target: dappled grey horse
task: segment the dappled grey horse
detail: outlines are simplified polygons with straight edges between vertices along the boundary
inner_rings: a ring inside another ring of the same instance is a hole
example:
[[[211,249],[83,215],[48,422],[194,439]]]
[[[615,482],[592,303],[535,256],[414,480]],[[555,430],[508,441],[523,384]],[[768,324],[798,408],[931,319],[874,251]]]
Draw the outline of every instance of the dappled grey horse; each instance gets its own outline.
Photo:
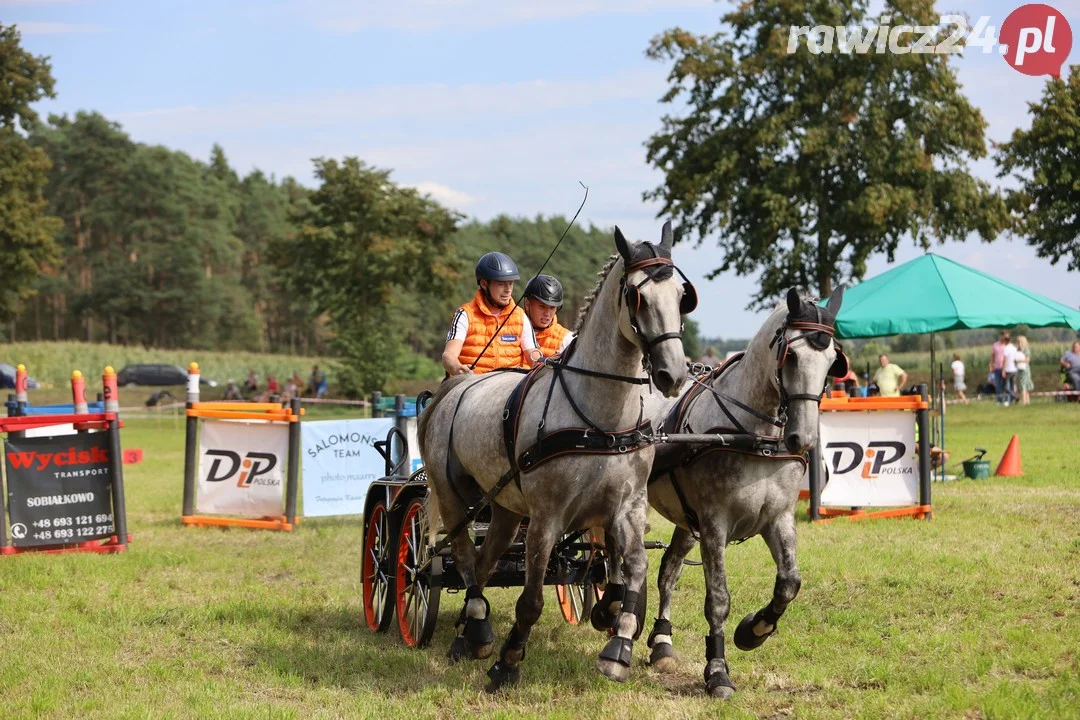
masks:
[[[527,639],[543,608],[543,581],[554,545],[567,531],[602,527],[623,558],[623,572],[639,588],[648,569],[643,540],[647,508],[646,484],[653,458],[650,426],[643,413],[642,384],[651,381],[664,395],[677,396],[687,372],[681,337],[682,315],[697,303],[692,284],[675,278],[671,255],[672,233],[667,223],[660,244],[630,243],[615,229],[615,254],[600,272],[597,287],[586,299],[576,325],[577,338],[559,360],[551,360],[525,376],[510,372],[460,376],[444,382],[420,417],[418,439],[434,501],[430,503],[433,534],[441,523],[448,529],[454,561],[468,587],[457,635],[448,654],[452,659],[489,657],[495,641],[483,589],[498,560],[515,537],[522,518],[527,516],[525,585],[516,605],[515,621],[489,674],[489,692],[518,680]],[[597,668],[610,679],[625,680],[629,672],[633,638],[640,632],[633,597],[627,597],[614,623],[615,631],[598,659]],[[491,521],[478,555],[469,533],[469,507],[483,494],[493,497]],[[640,378],[643,366],[649,378]]]
[[[711,630],[706,639],[705,684],[711,695],[727,698],[734,692],[725,655],[723,626],[730,609],[724,562],[726,545],[761,534],[777,566],[773,597],[766,606],[744,618],[734,633],[735,646],[746,651],[760,646],[776,630],[777,622],[799,590],[800,579],[796,563],[796,529],[794,511],[809,449],[817,442],[819,402],[828,376],[840,377],[847,373],[847,359],[833,341],[835,317],[842,303],[843,286],[832,295],[825,309],[801,299],[795,289],[788,292],[787,301],[772,313],[741,356],[737,356],[694,383],[673,403],[653,394],[647,401],[647,413],[661,432],[723,434],[728,445],[659,444],[649,486],[649,503],[677,526],[659,568],[659,610],[649,641],[652,667],[665,672],[675,667],[670,618],[671,600],[685,558],[699,537],[706,584],[705,614]]]

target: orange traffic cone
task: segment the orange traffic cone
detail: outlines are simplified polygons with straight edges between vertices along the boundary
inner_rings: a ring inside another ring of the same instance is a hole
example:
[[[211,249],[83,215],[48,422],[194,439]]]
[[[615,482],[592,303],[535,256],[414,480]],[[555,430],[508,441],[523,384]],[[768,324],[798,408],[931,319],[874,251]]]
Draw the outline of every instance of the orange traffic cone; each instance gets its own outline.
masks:
[[[995,472],[995,476],[1008,477],[1022,476],[1021,460],[1020,456],[1019,437],[1014,434],[1011,439],[1007,448]]]

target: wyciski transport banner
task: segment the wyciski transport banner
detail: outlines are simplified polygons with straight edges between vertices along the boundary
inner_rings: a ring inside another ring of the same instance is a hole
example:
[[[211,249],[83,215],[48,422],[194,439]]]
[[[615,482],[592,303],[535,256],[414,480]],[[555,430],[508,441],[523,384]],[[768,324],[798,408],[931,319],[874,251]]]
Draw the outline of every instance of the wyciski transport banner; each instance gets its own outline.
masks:
[[[198,512],[260,518],[281,516],[283,512],[283,492],[287,472],[288,426],[282,423],[250,422],[203,419],[200,437],[198,486],[196,504]]]
[[[59,437],[9,438],[4,442],[9,512],[13,545],[22,547],[67,544],[109,537],[114,532],[111,498],[110,452],[108,432],[98,432]]]
[[[304,515],[308,517],[363,514],[364,501],[369,485],[385,474],[385,461],[374,446],[375,442],[385,440],[394,423],[394,418],[306,421],[301,426]]]
[[[827,481],[821,496],[821,505],[837,507],[886,507],[918,504],[919,468],[916,456],[915,413],[902,411],[846,412],[821,412],[820,417],[821,446]]]

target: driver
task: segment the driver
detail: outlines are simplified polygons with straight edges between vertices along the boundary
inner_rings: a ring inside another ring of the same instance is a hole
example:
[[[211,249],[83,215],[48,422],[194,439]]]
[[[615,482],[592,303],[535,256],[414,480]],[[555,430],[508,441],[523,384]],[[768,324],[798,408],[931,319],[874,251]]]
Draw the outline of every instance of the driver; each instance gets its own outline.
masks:
[[[442,365],[450,376],[467,373],[483,373],[502,368],[528,367],[543,358],[535,343],[532,325],[525,313],[513,300],[514,281],[519,279],[518,269],[511,258],[501,252],[489,252],[481,257],[476,266],[475,273],[478,289],[473,299],[459,308],[453,317],[442,356]]]
[[[558,322],[556,314],[563,304],[563,288],[559,280],[550,275],[541,274],[532,278],[527,285],[524,294],[524,308],[533,329],[537,347],[545,357],[552,357],[564,351],[575,335]]]

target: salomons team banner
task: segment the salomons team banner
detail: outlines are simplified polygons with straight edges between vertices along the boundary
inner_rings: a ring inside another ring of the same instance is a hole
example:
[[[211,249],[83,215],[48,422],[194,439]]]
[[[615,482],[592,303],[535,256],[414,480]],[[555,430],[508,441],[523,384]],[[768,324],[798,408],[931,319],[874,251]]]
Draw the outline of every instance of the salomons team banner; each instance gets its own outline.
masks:
[[[902,411],[880,411],[846,412],[821,412],[820,417],[821,446],[827,481],[821,496],[821,505],[839,507],[886,507],[918,504],[918,462],[916,456],[915,413]]]
[[[282,423],[256,423],[203,419],[200,440],[198,486],[196,504],[198,511],[203,513],[237,515],[248,517],[277,517],[283,514],[283,491],[287,472],[288,426]]]
[[[100,432],[58,437],[10,438],[4,443],[12,545],[25,547],[75,543],[109,537],[113,532],[108,432]]]
[[[384,475],[386,463],[374,446],[375,442],[384,440],[394,424],[394,418],[306,421],[301,425],[304,516],[322,516],[363,514],[364,500],[370,483]]]

